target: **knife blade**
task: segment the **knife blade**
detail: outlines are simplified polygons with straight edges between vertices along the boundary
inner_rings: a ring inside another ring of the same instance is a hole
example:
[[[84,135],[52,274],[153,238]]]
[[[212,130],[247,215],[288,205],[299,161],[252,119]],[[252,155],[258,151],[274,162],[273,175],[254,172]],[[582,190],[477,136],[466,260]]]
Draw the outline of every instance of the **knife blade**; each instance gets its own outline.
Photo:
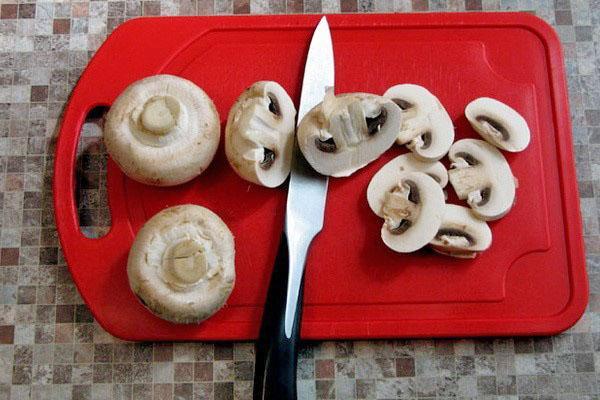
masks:
[[[322,230],[328,183],[328,178],[315,172],[306,161],[296,145],[294,152],[286,206],[285,224],[268,291],[256,352],[256,357],[253,396],[255,400],[293,400],[297,398],[296,385],[297,348],[299,340],[302,305],[302,294],[304,267],[308,250],[314,237]],[[298,125],[308,111],[323,100],[327,88],[334,86],[334,62],[332,41],[327,19],[323,16],[313,34],[306,60],[297,120]]]

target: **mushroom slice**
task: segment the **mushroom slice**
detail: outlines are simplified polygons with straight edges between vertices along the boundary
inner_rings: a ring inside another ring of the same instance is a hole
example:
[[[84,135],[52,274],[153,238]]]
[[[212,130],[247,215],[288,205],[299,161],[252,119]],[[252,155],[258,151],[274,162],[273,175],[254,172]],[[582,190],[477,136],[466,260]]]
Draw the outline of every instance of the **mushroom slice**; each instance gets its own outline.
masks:
[[[188,204],[165,209],[149,219],[138,233],[129,253],[127,268],[130,287],[145,306],[158,316],[167,320],[180,323],[200,322],[217,312],[224,304],[232,291],[235,279],[234,256],[234,238],[224,222],[215,214],[204,207]]]
[[[487,249],[491,244],[492,238],[492,234],[490,229],[486,222],[474,217],[469,208],[452,204],[446,204],[442,223],[434,239],[430,242],[430,246],[437,252],[447,255],[460,258],[474,258],[478,253]]]
[[[446,169],[442,163],[425,161],[421,160],[411,153],[398,156],[387,163],[374,175],[369,184],[367,190],[367,199],[370,207],[376,215],[383,217],[383,207],[387,193],[395,189],[398,185],[399,179],[404,172],[409,172],[414,171],[423,172],[430,176],[439,184],[441,188],[445,187],[448,182],[448,175]]]
[[[511,208],[515,200],[515,180],[507,161],[498,149],[484,141],[476,139],[463,139],[454,143],[450,150],[449,157],[452,163],[451,168],[448,172],[450,182],[456,192],[459,199],[465,199],[477,217],[484,220],[495,220],[504,216]]]
[[[422,86],[411,84],[400,84],[391,87],[384,93],[385,97],[392,99],[402,110],[402,122],[396,143],[405,145],[421,159],[432,161],[436,161],[442,158],[448,151],[454,140],[454,127],[451,119],[447,112],[435,95]]]
[[[114,102],[108,113],[104,129],[104,141],[110,155],[128,177],[146,184],[158,186],[171,186],[189,181],[205,170],[212,160],[217,150],[220,138],[220,126],[218,113],[212,101],[203,90],[190,81],[176,76],[168,75],[156,75],[135,82],[125,89]]]
[[[528,145],[530,141],[530,130],[526,121],[517,111],[505,104],[497,100],[490,98],[482,97],[472,101],[465,107],[465,114],[472,127],[489,143],[501,149],[511,152],[519,152],[525,149]]]
[[[385,221],[381,229],[381,237],[385,244],[393,250],[401,253],[412,252],[422,248],[434,238],[442,222],[445,198],[441,188],[435,180],[423,172],[405,172],[400,175],[395,188],[391,191],[386,192],[382,210],[383,217]]]
[[[284,89],[278,83],[271,81],[260,81],[255,83],[243,92],[229,112],[225,134],[225,149],[228,161],[239,176],[248,181],[267,187],[277,187],[285,181],[290,172],[294,139],[296,110],[291,99]]]
[[[330,88],[325,96],[324,101],[316,106],[305,115],[298,128],[298,144],[305,158],[318,173],[338,177],[348,176],[377,158],[384,152],[391,147],[394,142],[400,122],[401,115],[400,110],[393,102],[383,97],[364,93],[352,93],[335,96]]]

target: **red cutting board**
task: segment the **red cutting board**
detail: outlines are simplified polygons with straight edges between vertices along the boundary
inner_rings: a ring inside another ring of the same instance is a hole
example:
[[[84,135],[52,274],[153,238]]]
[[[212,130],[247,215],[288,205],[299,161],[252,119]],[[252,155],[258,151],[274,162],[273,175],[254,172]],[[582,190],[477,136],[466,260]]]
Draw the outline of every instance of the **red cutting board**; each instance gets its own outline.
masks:
[[[368,209],[365,192],[371,176],[390,159],[406,151],[396,145],[375,162],[346,179],[330,179],[324,229],[315,241],[307,261],[302,338],[315,339],[553,334],[568,328],[581,316],[587,302],[588,291],[567,96],[561,49],[556,33],[543,21],[526,13],[476,14],[382,15],[329,15],[335,54],[337,93],[359,91],[381,93],[395,83],[415,83],[425,86],[438,96],[455,122],[457,138],[477,137],[462,113],[467,103],[478,96],[492,96],[511,105],[528,120],[533,139],[525,152],[505,155],[519,181],[516,205],[506,217],[492,224],[493,247],[474,260],[455,260],[425,250],[412,254],[396,254],[380,241],[381,220]],[[75,155],[80,130],[87,112],[97,105],[109,105],[129,83],[160,72],[178,75],[196,82],[213,98],[221,117],[222,129],[228,112],[238,95],[253,82],[265,79],[279,81],[298,105],[303,69],[310,36],[320,17],[316,15],[281,16],[154,18],[130,20],[114,31],[87,66],[66,108],[57,147],[54,194],[57,227],[65,257],[77,287],[99,323],[113,335],[130,340],[243,340],[257,337],[264,299],[283,223],[286,188],[264,189],[241,180],[227,164],[222,145],[208,170],[188,184],[171,188],[154,188],[131,181],[110,161],[108,167],[108,186],[113,228],[102,239],[87,239],[79,232],[74,192]],[[226,307],[200,325],[176,325],[155,317],[138,302],[128,287],[125,263],[134,235],[147,219],[163,208],[184,203],[202,204],[220,215],[235,235],[237,281]],[[450,201],[457,202],[450,188]]]

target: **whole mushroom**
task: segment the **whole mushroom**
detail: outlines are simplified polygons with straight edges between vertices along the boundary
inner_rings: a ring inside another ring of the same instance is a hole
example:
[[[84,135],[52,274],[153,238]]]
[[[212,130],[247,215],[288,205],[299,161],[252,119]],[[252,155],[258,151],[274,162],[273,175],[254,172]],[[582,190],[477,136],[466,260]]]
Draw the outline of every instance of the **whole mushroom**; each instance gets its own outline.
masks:
[[[391,191],[397,187],[399,180],[403,173],[412,171],[423,172],[430,176],[443,188],[448,184],[448,175],[446,169],[443,164],[437,161],[433,162],[425,161],[421,160],[411,153],[398,156],[387,163],[372,177],[367,189],[367,199],[370,207],[376,215],[383,217],[383,207],[387,193]]]
[[[268,187],[277,187],[285,181],[290,172],[294,139],[296,110],[290,97],[278,83],[270,81],[260,81],[255,83],[243,92],[229,112],[225,134],[225,149],[228,161],[239,176],[248,181]]]
[[[486,222],[474,217],[470,209],[462,206],[451,204],[445,204],[444,216],[440,227],[434,238],[430,243],[430,247],[436,252],[458,258],[474,258],[481,252],[489,248],[492,241],[492,234],[490,229]]]
[[[144,305],[157,316],[173,322],[184,323],[200,322],[217,312],[224,304],[232,291],[235,279],[234,259],[235,255],[233,236],[223,221],[215,214],[204,207],[188,204],[165,209],[149,219],[138,233],[129,253],[127,268],[130,287]]]
[[[422,86],[411,84],[401,84],[390,87],[383,96],[389,98],[402,109],[402,122],[398,134],[397,143],[401,145],[405,144],[415,155],[424,160],[436,161],[442,158],[448,151],[454,140],[454,127],[451,119],[447,112],[435,95]]]
[[[132,179],[146,184],[158,186],[171,186],[189,181],[204,171],[212,160],[216,152],[220,137],[219,116],[212,101],[203,90],[190,81],[176,76],[168,75],[156,75],[135,82],[128,87],[116,99],[107,114],[103,137],[108,152],[126,175]]]
[[[397,185],[393,190],[385,192],[385,198],[382,209],[382,215],[385,221],[381,229],[381,237],[385,244],[393,250],[402,253],[415,251],[427,245],[435,236],[441,225],[443,216],[445,199],[440,185],[430,176],[422,172],[405,172],[400,175]]]
[[[377,158],[394,144],[401,118],[400,109],[392,101],[380,96],[363,93],[352,93],[335,96],[330,88],[325,96],[324,101],[316,106],[306,114],[299,125],[297,135],[299,147],[306,159],[315,170],[321,174],[337,177],[343,177],[348,176]]]
[[[448,172],[450,182],[456,192],[459,199],[466,200],[477,217],[484,220],[495,220],[501,218],[509,212],[515,200],[516,184],[509,165],[498,149],[484,141],[476,139],[463,139],[454,143],[450,149],[449,157],[452,163],[451,168]]]
[[[528,145],[530,141],[530,130],[526,121],[517,111],[505,104],[497,100],[490,98],[483,97],[474,100],[469,103],[465,109],[465,114],[472,127],[489,143],[501,149],[511,152],[519,152],[525,149]]]

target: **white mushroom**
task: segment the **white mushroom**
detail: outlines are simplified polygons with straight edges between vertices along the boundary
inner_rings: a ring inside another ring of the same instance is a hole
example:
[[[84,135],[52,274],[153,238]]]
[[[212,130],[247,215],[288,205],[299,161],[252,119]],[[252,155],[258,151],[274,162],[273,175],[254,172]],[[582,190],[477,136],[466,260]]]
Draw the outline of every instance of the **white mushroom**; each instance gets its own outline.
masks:
[[[278,83],[270,81],[260,81],[255,83],[243,92],[231,109],[228,117],[225,135],[225,149],[228,160],[232,167],[240,177],[251,182],[268,187],[277,187],[285,181],[290,172],[294,139],[296,110],[292,101],[287,93]]]
[[[511,152],[519,152],[525,149],[528,145],[530,141],[530,130],[526,121],[517,111],[505,104],[497,100],[490,98],[483,97],[474,100],[469,103],[465,109],[465,114],[472,127],[487,141],[491,144],[501,149]]]
[[[413,153],[409,153],[398,156],[387,163],[372,177],[367,189],[367,199],[370,207],[376,215],[383,217],[383,205],[387,193],[397,187],[400,178],[404,172],[416,171],[425,173],[432,177],[439,184],[441,188],[445,187],[448,182],[448,175],[446,169],[443,164],[438,161],[432,162],[419,160]]]
[[[474,217],[470,209],[465,207],[452,204],[446,204],[442,223],[434,239],[430,242],[430,246],[437,252],[447,255],[460,258],[474,258],[479,253],[487,249],[491,245],[492,239],[492,234],[490,229],[486,222]]]
[[[442,158],[448,151],[454,140],[454,127],[451,119],[447,112],[436,96],[422,86],[411,84],[401,84],[390,87],[383,95],[393,100],[402,110],[402,122],[396,142],[401,145],[406,144],[409,149],[422,159],[432,161],[436,161]]]
[[[138,233],[130,251],[127,266],[130,287],[148,309],[160,317],[173,322],[186,323],[199,322],[211,316],[222,307],[232,291],[235,279],[234,259],[235,255],[233,236],[223,221],[215,214],[204,207],[188,204],[165,209],[149,219]]]
[[[205,170],[212,160],[216,152],[220,137],[219,116],[212,101],[203,90],[188,80],[170,75],[156,75],[135,82],[125,89],[114,102],[107,115],[104,131],[104,141],[110,155],[126,175],[135,180],[147,184],[159,186],[172,186],[191,180]]]
[[[305,158],[316,171],[322,174],[337,177],[343,177],[348,176],[377,158],[384,152],[391,147],[394,142],[400,122],[400,109],[391,101],[380,96],[363,93],[352,93],[340,95],[335,97],[331,88],[327,93],[323,102],[317,105],[304,116],[298,128],[298,144]]]
[[[381,237],[385,244],[393,250],[403,253],[416,251],[429,243],[435,236],[442,222],[445,198],[441,188],[435,180],[423,172],[405,172],[400,175],[396,188],[386,192],[382,212],[385,221],[381,229]]]
[[[509,212],[515,200],[515,181],[509,165],[503,155],[493,146],[484,141],[475,139],[463,139],[454,143],[449,152],[449,157],[452,162],[451,168],[448,172],[450,182],[456,192],[459,199],[466,199],[476,216],[484,220],[494,220],[500,218]]]

